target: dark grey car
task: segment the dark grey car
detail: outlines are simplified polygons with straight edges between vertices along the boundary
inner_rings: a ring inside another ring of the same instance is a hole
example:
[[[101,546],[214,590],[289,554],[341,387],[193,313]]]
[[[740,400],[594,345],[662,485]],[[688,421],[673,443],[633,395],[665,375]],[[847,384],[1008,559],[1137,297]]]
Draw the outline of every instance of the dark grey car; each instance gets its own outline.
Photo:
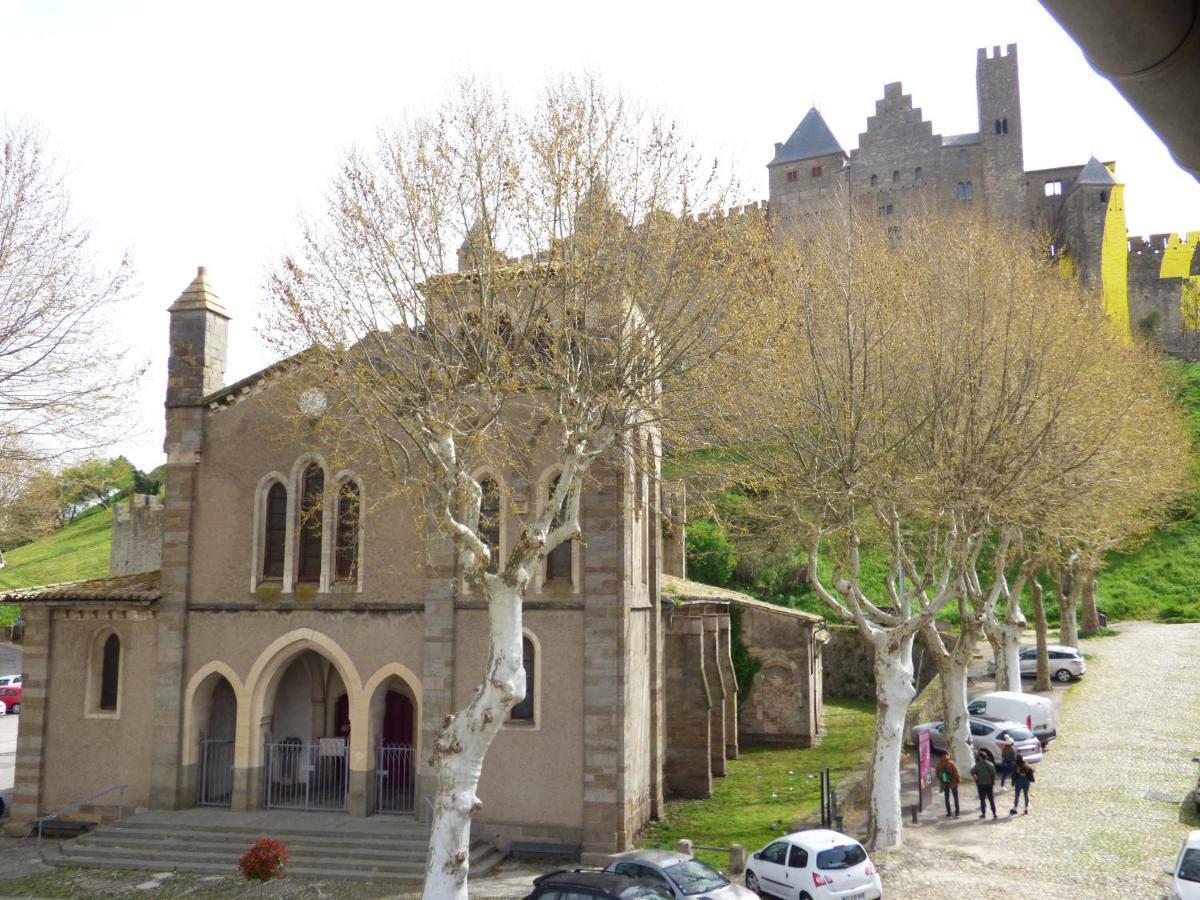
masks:
[[[639,850],[619,855],[604,871],[621,874],[662,885],[678,900],[702,895],[713,900],[752,900],[757,896],[743,886],[735,884],[719,872],[701,861],[680,852],[661,850]]]

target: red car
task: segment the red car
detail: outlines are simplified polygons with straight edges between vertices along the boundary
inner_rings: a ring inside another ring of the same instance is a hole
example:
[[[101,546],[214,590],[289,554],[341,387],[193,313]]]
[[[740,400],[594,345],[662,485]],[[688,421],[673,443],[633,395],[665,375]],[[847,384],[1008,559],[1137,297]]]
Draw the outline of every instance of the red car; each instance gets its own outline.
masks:
[[[20,683],[4,686],[0,686],[0,714],[5,713],[19,714],[21,701],[22,687]]]

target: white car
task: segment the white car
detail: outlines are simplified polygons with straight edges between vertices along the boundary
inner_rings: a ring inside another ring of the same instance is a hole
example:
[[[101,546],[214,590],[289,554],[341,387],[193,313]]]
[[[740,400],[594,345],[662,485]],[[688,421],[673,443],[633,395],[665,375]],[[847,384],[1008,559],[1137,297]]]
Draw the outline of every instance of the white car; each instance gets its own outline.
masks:
[[[734,884],[722,874],[701,861],[682,853],[665,850],[636,850],[618,856],[603,870],[653,882],[679,900],[690,897],[701,896],[715,900],[754,900],[754,894],[740,885]]]
[[[22,674],[11,674],[0,676],[0,686],[5,686],[21,684],[22,682]]]
[[[1017,722],[1001,720],[995,721],[971,716],[968,720],[969,728],[969,745],[976,751],[984,751],[993,762],[1001,760],[1000,742],[1009,737],[1013,738],[1015,752],[1031,765],[1038,763],[1043,759],[1042,745],[1030,730]],[[916,745],[920,731],[929,731],[931,750],[946,753],[946,740],[942,721],[917,724],[912,730],[912,741]]]
[[[1038,738],[1044,748],[1057,736],[1056,719],[1052,701],[1045,697],[1032,694],[1003,691],[996,691],[976,697],[967,705],[970,716],[987,719],[1021,722]]]
[[[1055,681],[1066,683],[1083,677],[1086,672],[1086,663],[1080,651],[1072,647],[1060,645],[1048,645],[1047,649],[1050,675]],[[1037,646],[1022,647],[1019,652],[1021,676],[1030,678],[1037,676]],[[995,662],[991,659],[988,663],[988,675],[995,675]]]
[[[1200,900],[1200,830],[1193,830],[1183,842],[1173,872],[1174,876],[1171,895],[1172,900]]]
[[[882,896],[882,885],[878,871],[859,842],[845,834],[825,829],[814,829],[785,835],[754,854],[748,862],[745,877],[746,886],[753,892],[788,900],[879,900]]]

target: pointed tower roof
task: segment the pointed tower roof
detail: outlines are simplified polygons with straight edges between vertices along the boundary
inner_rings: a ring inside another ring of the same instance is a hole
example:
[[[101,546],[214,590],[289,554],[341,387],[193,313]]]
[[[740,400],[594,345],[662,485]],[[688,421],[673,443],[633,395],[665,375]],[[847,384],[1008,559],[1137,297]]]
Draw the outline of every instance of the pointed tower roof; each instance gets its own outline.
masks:
[[[212,312],[227,319],[231,318],[230,314],[206,280],[206,271],[204,266],[199,266],[195,278],[167,311],[174,312],[193,310],[204,310]]]
[[[1091,156],[1077,177],[1075,183],[1077,185],[1115,185],[1117,182],[1107,167],[1094,156]]]
[[[768,165],[775,165],[838,153],[845,154],[843,149],[814,105],[807,113],[786,142],[775,144],[775,157]]]

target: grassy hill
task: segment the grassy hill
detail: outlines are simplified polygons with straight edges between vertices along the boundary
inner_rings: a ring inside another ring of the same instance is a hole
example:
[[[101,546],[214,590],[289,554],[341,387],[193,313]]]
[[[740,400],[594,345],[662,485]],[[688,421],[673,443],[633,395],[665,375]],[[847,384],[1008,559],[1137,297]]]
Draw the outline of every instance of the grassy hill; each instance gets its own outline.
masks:
[[[97,507],[83,514],[60,530],[39,540],[5,553],[5,568],[0,570],[0,589],[9,589],[106,577],[108,570],[113,514],[111,509]],[[7,624],[6,614],[16,615],[15,608],[0,606],[0,624]]]

